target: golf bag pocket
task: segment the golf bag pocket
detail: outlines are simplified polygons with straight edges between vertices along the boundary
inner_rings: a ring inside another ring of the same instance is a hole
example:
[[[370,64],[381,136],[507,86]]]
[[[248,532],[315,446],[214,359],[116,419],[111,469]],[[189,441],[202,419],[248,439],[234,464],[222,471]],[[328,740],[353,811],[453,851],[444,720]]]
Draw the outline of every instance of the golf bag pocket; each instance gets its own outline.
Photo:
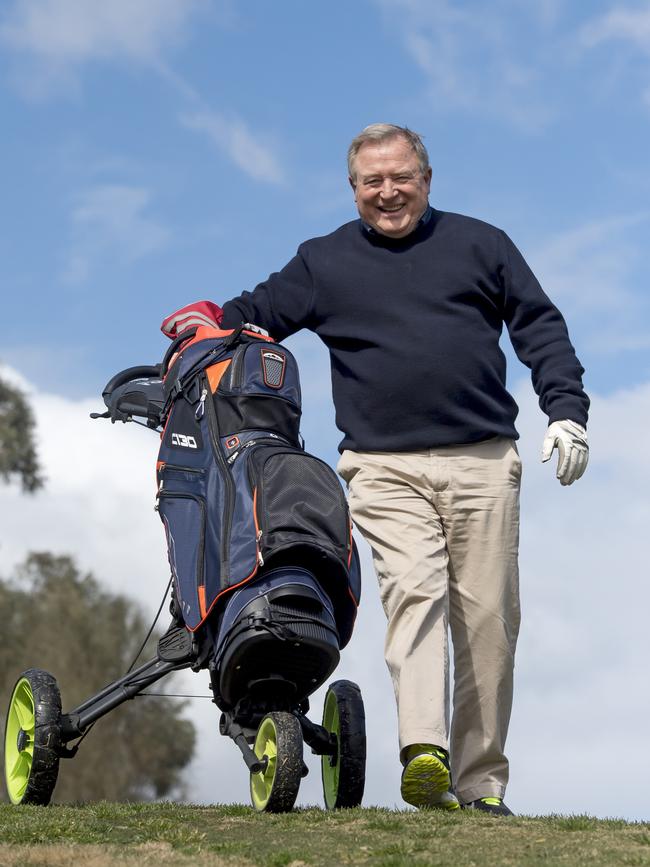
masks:
[[[260,553],[265,563],[284,552],[283,561],[287,561],[286,554],[295,548],[298,563],[317,561],[328,561],[328,569],[340,570],[347,575],[351,553],[351,539],[348,512],[344,494],[336,476],[330,467],[319,459],[297,449],[268,447],[254,450],[250,462],[250,476],[254,494]]]
[[[270,431],[284,437],[292,443],[298,444],[301,412],[301,398],[298,372],[295,360],[289,351],[278,345],[261,344],[257,341],[237,346],[227,372],[221,378],[214,397],[219,429],[222,437],[249,430],[261,430]]]
[[[167,541],[169,563],[175,585],[176,597],[180,603],[184,619],[189,624],[198,623],[204,618],[205,608],[204,563],[205,555],[206,502],[202,497],[192,494],[175,491],[161,490],[158,496],[158,509],[164,525]]]

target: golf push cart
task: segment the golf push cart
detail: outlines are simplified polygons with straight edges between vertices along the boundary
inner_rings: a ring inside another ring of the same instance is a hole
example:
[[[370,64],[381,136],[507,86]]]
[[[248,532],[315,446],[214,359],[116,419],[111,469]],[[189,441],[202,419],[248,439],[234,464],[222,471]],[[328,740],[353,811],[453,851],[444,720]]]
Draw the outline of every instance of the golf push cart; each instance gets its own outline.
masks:
[[[157,508],[165,529],[171,573],[171,624],[158,643],[155,657],[133,669],[73,709],[64,712],[55,676],[35,667],[20,674],[11,696],[5,730],[5,780],[13,804],[49,804],[56,783],[60,759],[72,758],[94,722],[173,671],[208,669],[214,702],[221,711],[219,731],[235,741],[249,770],[251,800],[256,811],[291,811],[307,768],[303,761],[303,741],[321,758],[324,799],[327,809],[360,805],[364,791],[366,748],[364,708],[359,687],[350,681],[333,681],[327,690],[321,725],[308,720],[309,698],[332,674],[352,633],[360,592],[360,572],[345,495],[331,467],[304,451],[298,430],[301,398],[296,361],[288,350],[249,325],[230,331],[204,326],[187,330],[174,340],[161,365],[129,368],[113,377],[102,392],[107,411],[92,417],[143,424],[161,435],[157,467]]]

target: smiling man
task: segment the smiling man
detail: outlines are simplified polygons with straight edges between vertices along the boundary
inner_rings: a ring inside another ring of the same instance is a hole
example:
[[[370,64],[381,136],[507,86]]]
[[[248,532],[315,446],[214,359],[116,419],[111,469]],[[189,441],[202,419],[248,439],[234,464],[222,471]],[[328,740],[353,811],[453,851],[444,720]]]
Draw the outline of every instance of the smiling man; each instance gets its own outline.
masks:
[[[432,171],[425,156],[427,164],[425,169],[421,157],[408,140],[402,137],[366,141],[363,147],[358,147],[351,160],[349,181],[354,191],[357,206],[361,219],[378,232],[390,238],[402,238],[412,233],[427,209]]]
[[[562,317],[543,291],[516,247],[503,231],[478,220],[433,209],[428,202],[432,173],[422,139],[407,128],[374,123],[353,140],[348,153],[349,178],[360,217],[329,235],[302,243],[292,261],[259,286],[224,305],[223,328],[250,321],[265,327],[279,341],[305,327],[315,332],[329,348],[337,425],[343,433],[338,471],[348,485],[352,518],[370,545],[388,623],[385,650],[397,700],[403,799],[417,807],[474,808],[499,816],[512,814],[503,800],[509,775],[505,746],[512,701],[514,655],[519,626],[518,553],[520,462],[515,444],[517,406],[505,387],[506,363],[498,342],[505,322],[518,358],[531,369],[533,385],[550,423],[543,447],[544,461],[558,448],[557,478],[566,486],[581,476],[587,464],[586,420],[589,402],[581,383],[582,372]],[[450,724],[448,629],[454,650],[453,717]]]

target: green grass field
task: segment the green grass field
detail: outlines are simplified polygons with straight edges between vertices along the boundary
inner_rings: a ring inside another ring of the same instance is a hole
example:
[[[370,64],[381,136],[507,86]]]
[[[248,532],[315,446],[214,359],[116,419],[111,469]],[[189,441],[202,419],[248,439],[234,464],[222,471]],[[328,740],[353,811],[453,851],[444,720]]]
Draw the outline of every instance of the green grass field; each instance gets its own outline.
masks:
[[[51,865],[93,867],[108,865],[197,865],[228,865],[232,867],[306,867],[310,865],[371,865],[375,867],[408,867],[420,865],[459,867],[499,865],[591,865],[650,865],[650,823],[632,824],[617,820],[598,820],[584,816],[562,817],[523,817],[501,820],[471,813],[400,812],[374,808],[332,812],[316,809],[301,809],[285,815],[261,815],[244,806],[189,806],[170,804],[127,805],[103,803],[83,806],[19,807],[0,805],[0,867]]]

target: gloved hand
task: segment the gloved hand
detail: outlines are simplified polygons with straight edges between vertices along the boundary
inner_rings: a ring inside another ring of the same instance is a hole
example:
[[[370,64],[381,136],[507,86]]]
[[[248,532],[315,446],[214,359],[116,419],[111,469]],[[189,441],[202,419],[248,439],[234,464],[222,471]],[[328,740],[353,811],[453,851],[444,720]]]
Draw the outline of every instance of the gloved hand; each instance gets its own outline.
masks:
[[[553,450],[557,447],[559,454],[557,476],[563,486],[569,485],[582,476],[587,466],[589,451],[587,441],[587,432],[582,426],[570,420],[564,420],[550,423],[542,446],[542,462],[548,461],[551,457]]]

